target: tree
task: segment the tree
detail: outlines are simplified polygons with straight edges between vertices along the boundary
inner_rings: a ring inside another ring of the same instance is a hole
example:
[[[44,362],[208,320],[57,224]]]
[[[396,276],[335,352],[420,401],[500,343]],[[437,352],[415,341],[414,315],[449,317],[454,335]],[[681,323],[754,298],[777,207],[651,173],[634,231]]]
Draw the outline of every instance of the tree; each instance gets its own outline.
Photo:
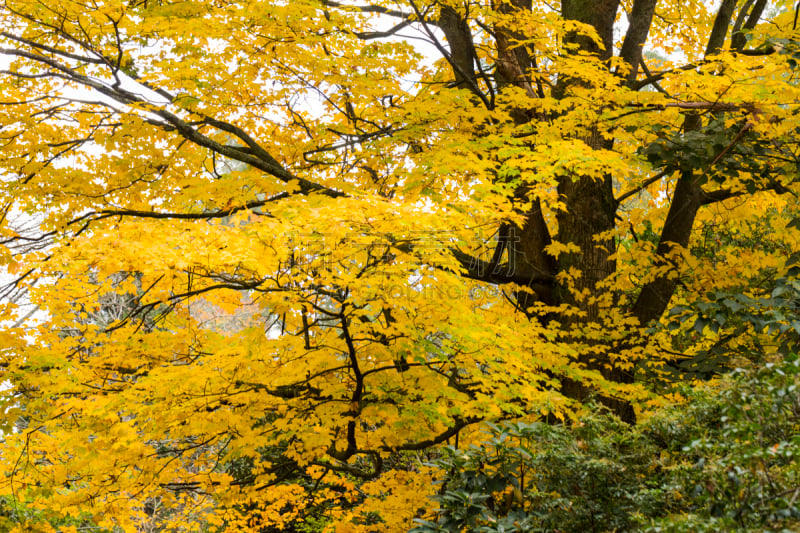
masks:
[[[468,436],[476,423],[519,417],[565,419],[593,395],[630,423],[663,364],[716,343],[726,326],[676,340],[657,325],[672,304],[694,305],[707,291],[735,289],[756,279],[784,279],[798,229],[787,224],[798,189],[796,12],[783,2],[724,0],[715,13],[701,3],[598,0],[458,2],[447,0],[358,3],[317,0],[290,2],[194,0],[63,1],[54,6],[23,0],[8,1],[1,7],[2,100],[0,110],[4,265],[41,311],[36,323],[3,331],[4,407],[9,422],[24,416],[26,429],[6,435],[2,456],[6,492],[56,513],[79,515],[93,508],[101,526],[133,527],[149,517],[147,502],[189,511],[209,524],[244,530],[281,526],[309,511],[350,531],[401,531],[424,504],[430,476],[407,456]],[[731,244],[711,257],[691,253],[692,229],[708,222],[735,232],[768,208],[777,246],[764,250]],[[209,325],[205,311],[236,314],[245,302],[260,311],[236,328]],[[21,213],[41,215],[39,237],[17,233],[7,224]],[[111,301],[125,301],[121,316],[93,319]],[[14,303],[6,304],[2,317],[19,322]]]

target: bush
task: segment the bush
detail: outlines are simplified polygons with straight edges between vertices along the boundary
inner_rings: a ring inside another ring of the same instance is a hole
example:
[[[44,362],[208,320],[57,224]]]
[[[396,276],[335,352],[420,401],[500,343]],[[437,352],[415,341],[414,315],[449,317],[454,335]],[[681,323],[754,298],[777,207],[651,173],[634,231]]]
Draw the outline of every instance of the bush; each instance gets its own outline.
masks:
[[[475,532],[580,532],[627,531],[665,532],[696,531],[790,531],[800,525],[800,474],[796,459],[800,454],[800,362],[795,355],[778,364],[770,364],[755,370],[737,370],[717,383],[695,391],[684,391],[687,401],[652,416],[634,428],[595,407],[575,425],[509,423],[487,426],[487,439],[465,449],[447,448],[434,464],[442,473],[434,520],[419,520],[412,533]]]
[[[659,518],[647,531],[764,531],[790,527],[793,532],[800,519],[800,471],[796,460],[800,455],[800,361],[793,356],[779,364],[768,364],[756,370],[737,370],[725,379],[722,387],[702,390],[689,395],[690,405],[675,408],[664,414],[655,417],[641,428],[644,433],[662,448],[665,465],[662,483],[680,487],[685,498],[684,516]]]

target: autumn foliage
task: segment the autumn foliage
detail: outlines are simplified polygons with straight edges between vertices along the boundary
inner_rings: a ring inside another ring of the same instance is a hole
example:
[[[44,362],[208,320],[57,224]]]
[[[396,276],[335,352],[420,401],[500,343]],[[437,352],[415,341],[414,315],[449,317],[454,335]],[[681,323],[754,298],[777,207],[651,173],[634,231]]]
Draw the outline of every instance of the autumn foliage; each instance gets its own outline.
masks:
[[[574,420],[592,398],[629,423],[663,398],[672,383],[713,376],[730,362],[719,354],[756,345],[768,357],[778,335],[800,326],[789,316],[770,314],[769,324],[745,320],[737,313],[750,302],[765,301],[778,278],[785,281],[800,235],[797,222],[800,30],[792,3],[726,0],[714,11],[703,1],[601,0],[386,1],[274,0],[5,0],[0,6],[0,264],[5,269],[0,352],[4,441],[0,450],[0,493],[33,512],[21,530],[33,530],[57,519],[137,532],[148,527],[218,531],[408,531],[414,518],[430,518],[433,472],[423,464],[440,446],[480,439],[482,422]]]

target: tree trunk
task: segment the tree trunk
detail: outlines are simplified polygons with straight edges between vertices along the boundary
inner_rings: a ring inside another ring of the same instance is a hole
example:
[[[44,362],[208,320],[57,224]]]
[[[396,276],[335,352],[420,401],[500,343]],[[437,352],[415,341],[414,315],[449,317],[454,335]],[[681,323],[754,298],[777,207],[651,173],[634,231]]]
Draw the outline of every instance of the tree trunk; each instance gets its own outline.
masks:
[[[569,330],[600,321],[602,310],[590,299],[600,294],[599,285],[616,271],[614,239],[609,237],[615,227],[617,203],[614,197],[612,176],[573,175],[559,177],[557,191],[566,208],[556,214],[558,232],[554,240],[574,245],[578,250],[560,255],[557,261],[546,253],[552,233],[545,220],[538,199],[529,197],[532,191],[523,187],[515,193],[520,203],[532,206],[521,225],[506,224],[502,229],[497,250],[490,266],[497,267],[500,256],[508,252],[508,269],[502,275],[516,283],[528,283],[534,294],[522,291],[517,296],[517,304],[526,313],[535,301],[555,306],[566,304],[581,311],[580,318],[548,315],[544,320],[555,318]],[[655,255],[655,263],[668,264],[672,247],[688,245],[694,220],[699,209],[708,197],[694,177],[695,168],[682,169]],[[576,32],[565,35],[565,44],[577,44],[581,51],[596,55],[601,62],[614,56],[614,26],[620,0],[561,0],[563,18],[592,26],[600,38],[599,43]],[[512,85],[522,88],[530,98],[546,98],[542,84],[528,76],[536,68],[535,51],[531,45],[513,46],[525,38],[500,27],[494,27],[494,35],[497,55],[495,77],[498,91]],[[457,85],[478,92],[478,74],[474,68],[476,60],[469,25],[454,9],[443,6],[439,22],[451,49],[449,58]],[[635,88],[642,57],[642,49],[650,30],[657,0],[634,0],[628,17],[629,25],[618,55],[628,66],[617,71],[628,87]],[[678,284],[672,275],[663,272],[647,282],[630,310],[642,325],[657,319],[663,314]],[[633,372],[613,365],[611,347],[600,348],[596,345],[577,357],[582,368],[598,371],[605,379],[618,383],[633,383]],[[707,46],[706,57],[715,54],[723,46],[736,10],[737,0],[722,0]],[[764,1],[745,2],[735,27],[746,30],[754,27],[763,10]],[[586,383],[562,379],[562,392],[573,399],[584,401],[594,393]],[[625,421],[633,422],[635,413],[629,402],[615,398],[599,398]],[[568,94],[570,88],[585,81],[563,76],[556,81],[549,95],[559,100]],[[494,7],[507,14],[531,9],[531,0],[507,0]],[[521,107],[511,112],[516,125],[547,119]],[[593,149],[613,149],[613,142],[593,134],[581,140]],[[702,126],[699,116],[692,114],[685,118],[684,130],[699,130]],[[563,273],[578,273],[563,282]],[[492,281],[492,277],[475,275],[476,279]],[[741,47],[741,37],[737,36],[733,46]],[[573,53],[565,46],[561,53]],[[481,94],[484,104],[490,100]]]

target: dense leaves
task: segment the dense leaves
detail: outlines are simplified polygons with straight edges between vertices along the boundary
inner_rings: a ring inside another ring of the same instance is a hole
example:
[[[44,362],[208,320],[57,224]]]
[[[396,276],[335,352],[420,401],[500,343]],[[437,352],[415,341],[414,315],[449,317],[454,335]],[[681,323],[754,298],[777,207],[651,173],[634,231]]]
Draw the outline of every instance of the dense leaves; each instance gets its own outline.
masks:
[[[516,423],[491,427],[490,436],[479,444],[460,449],[446,448],[444,457],[434,463],[447,474],[435,499],[440,503],[439,518],[434,521],[422,521],[414,533],[474,531],[486,532],[563,531],[599,531],[630,530],[640,510],[657,515],[663,508],[653,459],[657,454],[656,447],[635,430],[613,417],[596,414],[580,419],[576,427],[554,426],[543,423]]]
[[[461,448],[447,447],[435,464],[444,475],[435,499],[439,507],[436,520],[420,520],[413,533],[476,531],[485,532],[561,531],[565,532],[646,531],[792,531],[800,522],[800,465],[796,457],[800,450],[800,359],[791,355],[786,361],[770,363],[759,369],[737,370],[731,376],[699,390],[687,390],[681,403],[658,412],[636,428],[622,424],[616,417],[596,409],[571,426],[519,423],[491,426],[481,443]]]
[[[757,362],[795,340],[797,227],[799,100],[796,7],[785,1],[723,1],[720,6],[664,0],[335,1],[331,0],[3,0],[0,4],[0,309],[1,496],[44,524],[72,520],[125,531],[198,528],[255,532],[320,528],[345,532],[401,532],[429,514],[432,473],[423,465],[442,445],[468,441],[482,422],[578,420],[587,401],[605,405],[626,424],[676,382],[711,377],[736,365],[728,356],[696,369],[724,348]],[[639,431],[616,424],[616,436],[596,445],[611,461],[587,464],[578,451],[557,457],[555,443],[572,437],[553,429],[551,464],[613,474]],[[614,497],[620,509],[601,519],[622,529],[639,500],[620,496],[631,489],[621,472]],[[575,495],[576,521],[602,512]]]

